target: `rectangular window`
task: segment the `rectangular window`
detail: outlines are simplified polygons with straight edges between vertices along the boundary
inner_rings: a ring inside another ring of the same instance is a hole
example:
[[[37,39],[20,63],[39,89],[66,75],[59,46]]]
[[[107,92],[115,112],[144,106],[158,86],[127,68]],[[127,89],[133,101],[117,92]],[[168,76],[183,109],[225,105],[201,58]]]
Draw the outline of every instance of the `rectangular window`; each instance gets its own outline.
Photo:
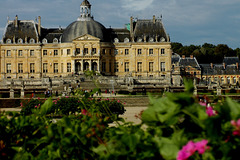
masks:
[[[119,72],[119,64],[120,63],[116,62],[114,64],[114,72]]]
[[[67,49],[67,55],[70,55],[71,51],[70,49]]]
[[[23,54],[22,50],[18,50],[18,55],[19,57],[23,56]]]
[[[71,63],[67,63],[67,72],[71,72]]]
[[[84,48],[84,54],[88,54],[88,48]]]
[[[142,62],[137,62],[137,72],[142,72]]]
[[[58,50],[54,50],[54,56],[57,56],[58,54]]]
[[[7,63],[6,65],[6,69],[7,73],[11,73],[11,63]]]
[[[54,73],[58,73],[58,63],[54,63]]]
[[[164,72],[165,70],[165,62],[161,62],[160,64],[161,68],[161,71]]]
[[[96,48],[92,48],[92,54],[96,54]]]
[[[129,72],[129,62],[125,62],[125,72]]]
[[[161,54],[165,54],[165,49],[161,49]]]
[[[141,55],[142,53],[142,49],[138,49],[137,52],[138,50],[138,55]]]
[[[102,62],[102,72],[106,72],[106,62]]]
[[[35,64],[34,63],[30,63],[30,73],[35,73]]]
[[[80,54],[80,48],[76,48],[76,54]]]
[[[61,73],[63,73],[63,67],[64,69],[63,64],[63,63],[61,63]]]
[[[106,51],[104,48],[102,51],[103,56],[104,54],[105,56]]]
[[[114,54],[117,55],[118,53],[118,49],[114,49]]]
[[[30,56],[34,56],[34,50],[30,50]]]
[[[18,73],[23,73],[23,63],[18,63]]]
[[[153,72],[153,65],[154,63],[153,62],[149,62],[149,72]]]
[[[46,56],[47,54],[47,50],[43,50],[43,56]]]
[[[111,55],[112,54],[112,50],[110,48],[109,50],[109,55]]]
[[[129,49],[125,49],[125,55],[128,55],[129,53]]]
[[[48,64],[47,63],[43,63],[43,73],[48,73],[48,65],[47,67]]]
[[[11,50],[7,50],[6,56],[9,57],[11,56]]]
[[[153,55],[153,49],[149,49],[149,55]]]

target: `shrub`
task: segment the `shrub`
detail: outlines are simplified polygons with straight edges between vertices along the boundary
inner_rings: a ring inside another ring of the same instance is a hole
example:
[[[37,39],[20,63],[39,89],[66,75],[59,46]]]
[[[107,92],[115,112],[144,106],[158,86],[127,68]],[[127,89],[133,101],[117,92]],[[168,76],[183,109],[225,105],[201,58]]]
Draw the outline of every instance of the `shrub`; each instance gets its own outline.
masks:
[[[26,99],[21,101],[21,108],[22,106],[21,114],[25,115],[29,115],[33,113],[33,111],[32,113],[33,109],[41,108],[39,107],[43,104],[44,100],[40,100],[39,98],[37,99]]]

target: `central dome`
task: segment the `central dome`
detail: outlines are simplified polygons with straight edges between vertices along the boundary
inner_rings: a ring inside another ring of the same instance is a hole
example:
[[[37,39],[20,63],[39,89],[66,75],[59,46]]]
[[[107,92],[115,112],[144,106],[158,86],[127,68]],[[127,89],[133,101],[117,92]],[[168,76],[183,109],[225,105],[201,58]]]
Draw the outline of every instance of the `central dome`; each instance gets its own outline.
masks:
[[[104,35],[106,35],[106,29],[103,25],[98,22],[93,20],[94,19],[91,19],[87,21],[76,21],[72,23],[67,27],[63,33],[62,38],[62,42],[71,42],[75,39],[83,35],[88,34],[98,38],[102,41],[104,41],[105,40]]]

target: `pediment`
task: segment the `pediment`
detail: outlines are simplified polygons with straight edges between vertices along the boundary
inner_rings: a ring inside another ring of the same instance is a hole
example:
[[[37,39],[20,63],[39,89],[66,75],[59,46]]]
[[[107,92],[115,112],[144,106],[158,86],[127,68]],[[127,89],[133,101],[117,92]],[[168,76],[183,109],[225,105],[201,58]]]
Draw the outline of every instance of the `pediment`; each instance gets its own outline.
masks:
[[[81,41],[85,40],[90,41],[100,41],[100,39],[91,35],[87,34],[86,34],[84,35],[83,35],[73,40],[74,41]]]

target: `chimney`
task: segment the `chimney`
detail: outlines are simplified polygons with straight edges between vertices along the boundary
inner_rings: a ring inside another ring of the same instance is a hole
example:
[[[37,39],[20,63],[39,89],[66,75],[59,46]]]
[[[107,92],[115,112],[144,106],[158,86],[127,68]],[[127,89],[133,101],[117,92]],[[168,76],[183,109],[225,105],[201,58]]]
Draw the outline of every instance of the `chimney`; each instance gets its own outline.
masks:
[[[185,55],[182,55],[182,59],[185,59]]]
[[[223,63],[223,68],[226,69],[226,63]]]
[[[236,65],[238,71],[239,68],[239,63],[237,61]]]
[[[190,58],[193,59],[193,55],[190,55]]]
[[[132,39],[133,37],[133,17],[131,15],[130,20],[130,35]]]
[[[213,69],[213,63],[210,63],[211,69]]]
[[[38,33],[40,37],[41,35],[41,16],[38,16]]]
[[[18,16],[16,14],[14,24],[17,29],[18,26]]]
[[[153,16],[153,24],[157,23],[156,22],[156,18],[154,14]]]

